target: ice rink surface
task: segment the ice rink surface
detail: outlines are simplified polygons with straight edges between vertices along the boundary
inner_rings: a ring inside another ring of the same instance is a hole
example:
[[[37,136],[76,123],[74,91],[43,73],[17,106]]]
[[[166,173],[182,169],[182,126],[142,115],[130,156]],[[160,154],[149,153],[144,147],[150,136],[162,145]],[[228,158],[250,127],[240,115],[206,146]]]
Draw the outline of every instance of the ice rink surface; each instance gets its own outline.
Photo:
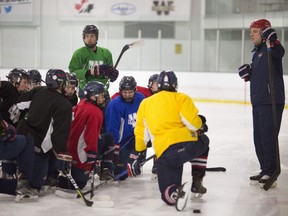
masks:
[[[282,172],[278,180],[278,187],[266,191],[258,187],[249,184],[249,176],[259,172],[259,167],[253,145],[251,105],[244,104],[243,100],[249,101],[249,85],[245,86],[237,74],[193,73],[177,73],[179,81],[179,91],[189,94],[193,98],[201,114],[206,116],[209,130],[207,134],[210,139],[210,152],[208,160],[208,167],[222,166],[226,168],[227,172],[207,172],[203,182],[208,191],[201,199],[189,199],[188,203],[183,212],[177,212],[175,208],[167,205],[161,200],[157,182],[151,179],[152,160],[144,164],[142,176],[131,178],[117,184],[106,186],[95,192],[94,205],[87,208],[80,199],[66,199],[59,197],[52,193],[39,196],[38,202],[22,203],[14,203],[14,197],[0,194],[0,216],[47,216],[90,215],[113,216],[117,215],[126,216],[171,216],[176,215],[235,216],[288,216],[288,114],[287,107],[284,111],[279,139]],[[146,86],[148,78],[155,72],[133,72],[125,71],[122,75],[133,75],[140,86]],[[186,163],[184,167],[183,181],[191,181],[190,164]],[[96,199],[108,194],[113,202],[113,207],[104,206],[109,201],[97,201]],[[111,84],[111,93],[117,91],[119,80]],[[199,209],[201,213],[193,213],[194,209]],[[148,157],[154,152],[149,148]],[[286,99],[288,85],[286,76]]]

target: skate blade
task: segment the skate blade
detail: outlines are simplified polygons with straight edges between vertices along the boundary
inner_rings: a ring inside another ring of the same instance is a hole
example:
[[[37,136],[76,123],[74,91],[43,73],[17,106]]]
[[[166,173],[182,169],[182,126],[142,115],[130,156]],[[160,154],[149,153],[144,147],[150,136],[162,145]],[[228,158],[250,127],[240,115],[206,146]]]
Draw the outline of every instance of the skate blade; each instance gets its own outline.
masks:
[[[177,211],[182,211],[186,206],[190,191],[190,187],[191,187],[189,183],[188,184],[187,182],[183,184],[178,193],[177,199],[176,202],[175,207]]]
[[[277,181],[275,181],[270,188],[273,189],[271,188],[276,188],[277,184]],[[265,183],[259,183],[260,188],[263,189],[264,189],[264,187]]]
[[[17,194],[15,198],[15,202],[17,203],[32,202],[36,202],[34,201],[38,200],[38,195],[31,196],[27,195],[25,195]]]
[[[192,193],[191,199],[199,199],[203,197],[203,194],[201,193]]]

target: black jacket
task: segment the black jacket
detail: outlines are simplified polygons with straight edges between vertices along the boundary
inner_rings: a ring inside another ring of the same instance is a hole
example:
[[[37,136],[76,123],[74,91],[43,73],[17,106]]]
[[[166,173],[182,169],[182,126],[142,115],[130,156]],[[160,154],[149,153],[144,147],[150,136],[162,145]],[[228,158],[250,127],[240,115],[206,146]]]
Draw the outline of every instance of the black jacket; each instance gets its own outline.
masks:
[[[11,115],[9,111],[14,104],[16,104],[17,101],[20,94],[19,93],[15,87],[10,82],[6,81],[1,81],[0,93],[0,97],[3,99],[2,104],[0,108],[0,113],[2,117],[6,122],[15,126],[17,122],[13,122],[13,116],[14,115],[10,116]]]
[[[29,134],[33,136],[35,146],[45,153],[53,148],[57,153],[63,153],[67,152],[67,142],[69,134],[72,118],[72,107],[70,103],[67,98],[62,95],[58,92],[47,89],[43,89],[33,96],[30,106],[28,114],[27,119],[22,119],[19,123],[16,131],[20,134]]]

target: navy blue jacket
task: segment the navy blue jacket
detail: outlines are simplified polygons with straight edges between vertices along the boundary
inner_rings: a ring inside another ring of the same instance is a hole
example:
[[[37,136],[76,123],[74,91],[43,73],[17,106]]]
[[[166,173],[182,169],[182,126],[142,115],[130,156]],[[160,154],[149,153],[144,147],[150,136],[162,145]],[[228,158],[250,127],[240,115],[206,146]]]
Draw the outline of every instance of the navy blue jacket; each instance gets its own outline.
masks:
[[[269,75],[268,53],[266,44],[265,42],[260,45],[254,48],[252,52],[254,52],[251,65],[250,90],[251,102],[253,106],[258,105],[272,104],[271,93],[271,87]],[[273,75],[274,82],[275,96],[276,104],[285,104],[285,95],[283,75],[282,58],[284,55],[285,51],[283,47],[278,40],[276,41],[271,48],[271,62],[272,67],[271,67]]]

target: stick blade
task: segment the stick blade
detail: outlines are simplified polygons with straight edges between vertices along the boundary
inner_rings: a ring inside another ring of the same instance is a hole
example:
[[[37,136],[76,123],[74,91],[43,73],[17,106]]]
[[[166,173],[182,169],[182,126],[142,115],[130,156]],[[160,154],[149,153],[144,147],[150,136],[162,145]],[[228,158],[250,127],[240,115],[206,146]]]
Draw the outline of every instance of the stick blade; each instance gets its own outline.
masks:
[[[142,39],[135,41],[128,44],[127,44],[129,48],[137,46],[140,46],[144,45],[144,40]]]
[[[92,206],[94,202],[86,199],[85,203],[87,205],[85,206],[91,207]],[[114,203],[113,202],[113,204],[114,204]]]
[[[91,201],[85,198],[82,192],[78,189],[79,190],[76,190],[78,194],[80,197],[80,199],[81,197],[84,202],[86,206],[91,207],[93,205],[93,201]]]
[[[208,167],[207,166],[206,171],[217,172],[226,172],[226,168],[224,167]]]

